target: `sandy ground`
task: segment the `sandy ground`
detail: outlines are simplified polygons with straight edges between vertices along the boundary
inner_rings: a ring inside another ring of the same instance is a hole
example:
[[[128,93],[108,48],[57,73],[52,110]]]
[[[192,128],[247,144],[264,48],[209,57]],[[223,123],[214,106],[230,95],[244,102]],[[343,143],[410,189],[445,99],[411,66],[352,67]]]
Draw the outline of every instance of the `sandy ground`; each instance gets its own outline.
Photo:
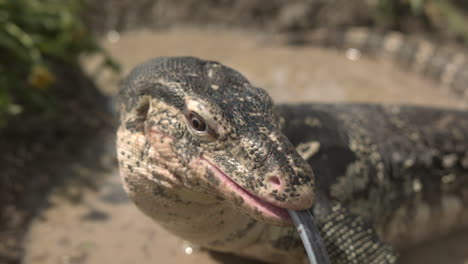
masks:
[[[242,72],[255,84],[267,89],[277,102],[297,102],[302,101],[403,103],[462,108],[467,106],[450,94],[447,90],[404,70],[400,69],[391,62],[362,59],[355,61],[347,59],[344,52],[332,51],[311,47],[295,48],[269,43],[267,37],[257,33],[192,29],[184,29],[160,32],[131,32],[118,37],[114,34],[112,40],[104,39],[103,43],[117,60],[121,62],[125,74],[134,66],[150,58],[162,56],[188,55],[217,60]],[[116,169],[103,173],[96,173],[96,180],[99,187],[97,191],[80,189],[82,200],[78,203],[62,198],[60,189],[53,192],[48,200],[50,204],[31,224],[25,243],[24,263],[90,263],[138,263],[142,264],[151,263],[254,263],[232,257],[214,256],[194,248],[192,254],[185,254],[190,246],[163,230],[140,213],[127,198],[121,187],[118,173]],[[403,263],[443,263],[468,264],[468,233],[460,233],[421,246],[403,253]],[[115,79],[104,78],[101,82],[108,93],[114,94],[116,90]],[[93,59],[87,62],[92,67]],[[87,174],[91,172],[83,168]]]

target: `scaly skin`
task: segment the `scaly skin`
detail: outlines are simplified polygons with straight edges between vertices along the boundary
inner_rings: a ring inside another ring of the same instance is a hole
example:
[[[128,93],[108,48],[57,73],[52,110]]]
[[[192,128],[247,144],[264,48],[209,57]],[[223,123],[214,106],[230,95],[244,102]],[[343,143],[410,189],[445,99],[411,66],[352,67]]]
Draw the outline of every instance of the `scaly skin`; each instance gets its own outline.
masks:
[[[117,142],[119,164],[126,191],[141,210],[174,234],[209,249],[253,257],[272,263],[303,263],[306,259],[302,244],[284,209],[306,209],[314,205],[314,213],[333,263],[397,263],[396,253],[384,241],[402,245],[422,240],[437,232],[445,232],[468,222],[466,208],[468,193],[468,115],[464,112],[399,106],[351,105],[273,105],[271,98],[261,89],[254,87],[239,73],[218,63],[187,57],[155,59],[138,66],[125,81],[120,95],[121,119]],[[315,184],[311,165],[316,171]]]
[[[397,32],[389,32],[385,33],[374,31],[368,28],[351,28],[342,30],[322,28],[311,31],[293,33],[289,33],[279,36],[280,41],[296,45],[303,45],[308,44],[341,49],[355,49],[367,55],[394,59],[399,65],[405,68],[428,77],[447,87],[456,95],[465,98],[468,102],[468,70],[468,58],[466,55],[466,51],[459,47],[438,45],[431,41],[418,37],[407,36]]]

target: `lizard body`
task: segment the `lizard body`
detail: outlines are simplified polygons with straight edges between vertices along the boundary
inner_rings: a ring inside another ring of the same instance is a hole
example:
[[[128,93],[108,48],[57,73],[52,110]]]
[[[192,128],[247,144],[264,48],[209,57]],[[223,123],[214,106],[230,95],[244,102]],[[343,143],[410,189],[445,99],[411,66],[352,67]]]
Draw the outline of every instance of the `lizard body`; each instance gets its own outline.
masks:
[[[304,105],[278,105],[278,111],[285,117],[284,132],[301,153],[307,153],[308,142],[319,144],[319,148],[311,156],[304,155],[316,173],[316,189],[326,192],[326,196],[333,200],[339,201],[354,214],[364,216],[378,231],[384,240],[401,247],[408,246],[436,235],[445,233],[455,227],[463,228],[468,225],[468,113],[462,111],[444,110],[410,106],[390,105],[386,106],[350,104],[351,105],[306,104]]]
[[[444,45],[439,45],[432,41],[419,37],[414,37],[408,36],[396,31],[383,33],[367,28],[350,28],[341,30],[333,29],[321,28],[316,30],[293,33],[289,33],[279,36],[280,42],[284,42],[295,45],[304,45],[308,44],[337,49],[345,49],[349,52],[351,57],[358,57],[361,53],[367,55],[392,59],[405,69],[411,70],[424,76],[428,77],[446,87],[452,92],[468,101],[468,73],[466,70],[468,67],[468,58],[466,55],[466,51],[459,47]]]
[[[404,106],[345,105],[310,104],[306,105],[274,105],[270,97],[261,89],[255,87],[239,73],[218,63],[189,57],[155,59],[138,66],[126,79],[120,94],[121,110],[121,124],[118,131],[117,146],[120,169],[126,191],[141,210],[176,235],[207,248],[256,258],[264,261],[280,263],[300,263],[305,261],[305,252],[285,209],[299,210],[314,207],[314,213],[333,263],[396,263],[396,252],[387,243],[403,246],[428,238],[431,234],[444,233],[467,222],[468,184],[468,116],[467,112]]]

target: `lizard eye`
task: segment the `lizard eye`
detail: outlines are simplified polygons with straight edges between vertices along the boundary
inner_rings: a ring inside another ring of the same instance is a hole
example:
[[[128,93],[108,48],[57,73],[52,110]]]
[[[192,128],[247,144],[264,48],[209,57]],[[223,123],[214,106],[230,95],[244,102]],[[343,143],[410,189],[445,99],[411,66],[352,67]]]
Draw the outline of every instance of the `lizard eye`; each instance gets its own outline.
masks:
[[[194,112],[190,112],[188,116],[189,122],[192,129],[198,132],[207,132],[207,126],[203,118]]]

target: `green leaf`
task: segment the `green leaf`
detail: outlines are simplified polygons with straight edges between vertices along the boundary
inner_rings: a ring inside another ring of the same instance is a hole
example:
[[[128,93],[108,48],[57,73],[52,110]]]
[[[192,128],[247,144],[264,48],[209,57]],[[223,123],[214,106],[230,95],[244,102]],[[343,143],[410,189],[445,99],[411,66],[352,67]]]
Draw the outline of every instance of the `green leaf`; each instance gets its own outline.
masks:
[[[0,0],[0,124],[6,124],[8,119],[13,117],[21,112],[31,112],[52,116],[59,102],[50,93],[50,89],[46,89],[52,82],[56,75],[46,66],[52,61],[79,67],[79,58],[82,53],[98,53],[104,57],[104,67],[117,70],[118,66],[98,44],[84,24],[79,14],[84,4],[84,0]]]

